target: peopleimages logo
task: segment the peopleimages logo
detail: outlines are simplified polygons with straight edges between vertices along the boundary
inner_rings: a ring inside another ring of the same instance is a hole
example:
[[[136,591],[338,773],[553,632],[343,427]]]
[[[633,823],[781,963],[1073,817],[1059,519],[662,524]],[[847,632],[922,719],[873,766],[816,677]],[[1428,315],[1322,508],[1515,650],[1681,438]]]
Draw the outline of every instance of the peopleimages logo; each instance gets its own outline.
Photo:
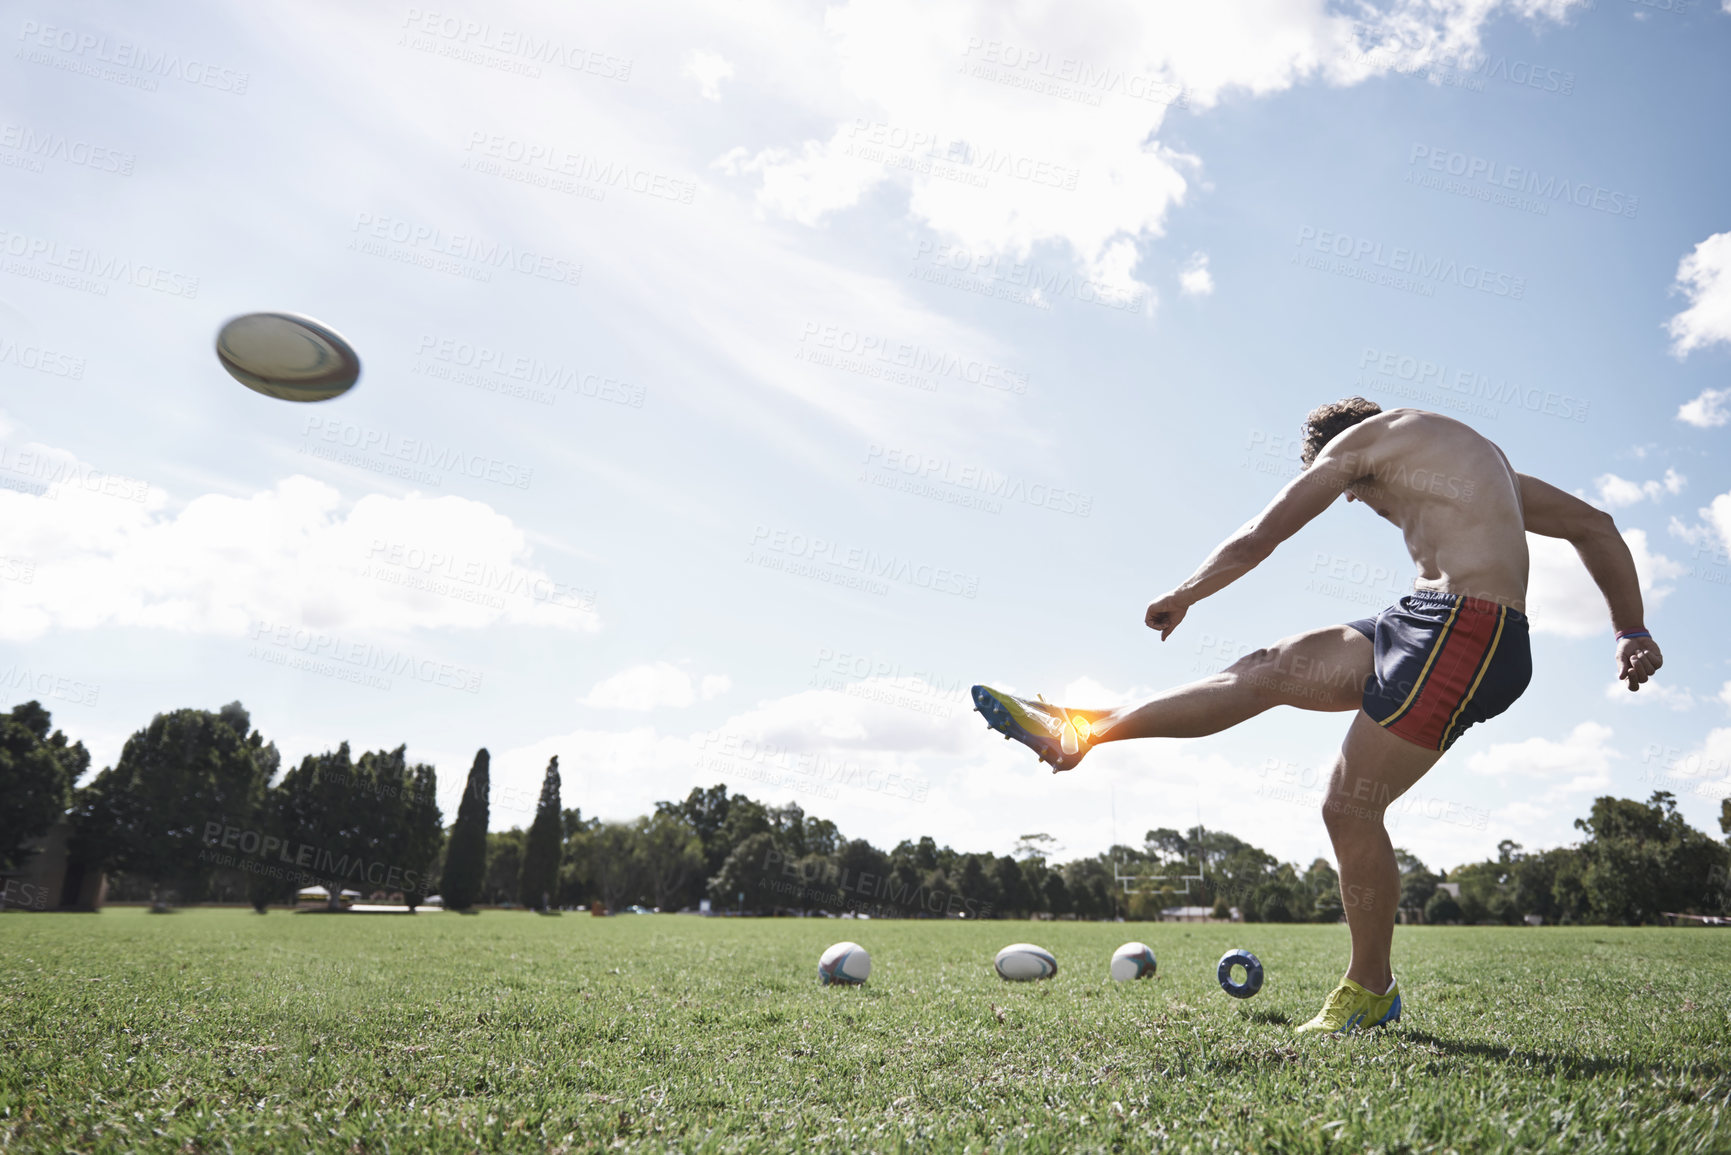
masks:
[[[751,542],[753,550],[765,550],[784,557],[835,568],[862,577],[898,582],[933,591],[973,598],[977,595],[979,577],[860,547],[849,547],[829,539],[758,525],[754,531]]]
[[[620,57],[529,31],[466,18],[455,14],[408,7],[402,25],[410,33],[428,38],[428,48],[443,40],[449,46],[489,52],[530,64],[547,64],[623,83],[629,81],[633,62],[630,58]],[[411,47],[422,48],[422,44],[414,43]]]
[[[1587,420],[1591,402],[1554,391],[1516,384],[1504,379],[1495,381],[1487,375],[1466,368],[1452,369],[1445,363],[1365,346],[1359,362],[1360,370],[1370,369],[1376,374],[1425,387],[1502,405],[1514,405],[1532,412],[1579,422]],[[1367,386],[1363,372],[1354,385]]]
[[[501,567],[481,559],[468,559],[438,550],[429,550],[410,544],[374,538],[366,558],[376,569],[365,576],[382,577],[378,570],[386,567],[399,572],[393,583],[452,595],[451,585],[472,587],[476,596],[460,598],[503,608],[505,596],[514,596],[588,612],[595,610],[595,591],[582,589],[512,566]],[[424,582],[410,582],[409,577],[424,577]]]
[[[422,253],[429,259],[444,257],[468,262],[476,266],[506,269],[552,282],[575,286],[581,283],[583,268],[581,263],[471,234],[446,232],[436,227],[378,214],[359,212],[352,227],[359,241],[395,245],[410,253]]]
[[[63,245],[55,239],[0,229],[0,254],[44,267],[37,279],[45,279],[48,268],[91,279],[102,295],[106,295],[106,283],[122,283],[187,299],[196,299],[199,288],[199,278],[152,264],[136,262],[124,256],[90,247]],[[10,267],[6,271],[32,276],[29,266]]]
[[[917,242],[911,276],[924,281],[980,292],[1047,309],[1050,297],[1068,297],[1084,303],[1126,311],[1139,310],[1151,295],[1146,288],[1132,283],[1113,285],[1067,271],[1024,262],[1011,262],[996,253],[921,240]],[[977,278],[978,282],[970,285],[969,278]]]
[[[936,387],[928,378],[949,378],[1018,395],[1028,393],[1029,374],[974,357],[963,357],[949,351],[835,324],[808,322],[804,326],[795,358],[820,364],[832,364],[825,354],[837,354],[866,363],[876,363],[919,374],[918,380]]]
[[[993,910],[992,904],[979,902],[970,896],[939,890],[929,890],[922,883],[909,887],[893,875],[851,870],[828,863],[790,861],[780,851],[770,848],[766,852],[762,868],[766,874],[774,871],[806,885],[779,892],[802,894],[806,887],[814,887],[806,897],[814,899],[820,894],[837,892],[851,905],[859,898],[878,901],[886,911],[893,908],[921,910],[929,914],[989,919]]]
[[[1529,196],[1537,200],[1542,208],[1549,202],[1562,202],[1612,215],[1635,218],[1639,207],[1639,197],[1589,182],[1542,174],[1532,168],[1509,165],[1494,159],[1423,144],[1413,144],[1411,148],[1406,181],[1453,192],[1456,182],[1427,181],[1427,174],[1419,169],[1459,179],[1460,191],[1490,201],[1505,192]],[[1520,208],[1519,197],[1510,197],[1508,203]]]
[[[694,736],[699,753],[697,768],[724,773],[749,771],[754,766],[781,773],[772,775],[755,774],[755,779],[773,784],[804,784],[829,787],[828,797],[835,797],[834,787],[840,785],[924,803],[930,786],[926,780],[869,766],[856,759],[834,758],[812,752],[792,751],[784,745],[745,735],[710,730]]]
[[[1091,513],[1092,495],[1038,482],[1032,483],[971,464],[959,464],[949,459],[871,443],[866,451],[863,465],[924,482],[937,483],[1003,500],[1085,517]]]
[[[1080,169],[1060,162],[1036,158],[1007,149],[977,147],[961,138],[946,138],[933,130],[919,129],[856,117],[843,154],[922,172],[932,172],[931,167],[913,162],[936,162],[940,166],[954,166],[968,176],[980,179],[963,182],[985,187],[990,176],[1001,176],[1067,191],[1076,190]]]
[[[361,855],[337,854],[331,850],[302,843],[294,843],[280,837],[208,820],[203,833],[204,846],[224,850],[238,850],[241,855],[266,860],[274,853],[277,862],[306,873],[309,877],[368,883],[375,886],[412,893],[424,876],[424,872],[368,859]],[[232,860],[218,865],[241,865]],[[244,868],[258,872],[249,862]]]
[[[478,694],[482,683],[482,673],[458,664],[424,658],[372,643],[348,641],[340,637],[292,625],[278,625],[258,620],[250,624],[248,632],[255,643],[253,656],[269,658],[267,654],[257,653],[260,645],[271,647],[287,656],[303,658],[308,664],[299,666],[313,672],[347,674],[344,680],[371,680],[378,688],[389,689],[391,684],[382,676],[405,676],[421,683]]]
[[[1300,248],[1308,246],[1317,252],[1359,264],[1364,263],[1425,285],[1432,283],[1451,283],[1467,289],[1516,300],[1523,299],[1527,279],[1473,263],[1461,263],[1450,257],[1428,256],[1419,250],[1396,246],[1386,252],[1382,242],[1341,232],[1322,230],[1307,225],[1300,228],[1295,243]],[[1295,253],[1294,264],[1301,258]]]
[[[0,472],[10,473],[42,485],[39,496],[85,493],[144,503],[149,497],[149,484],[145,481],[97,470],[63,452],[29,444],[20,450],[0,443]]]
[[[35,345],[22,345],[14,340],[0,337],[0,364],[11,364],[20,368],[55,376],[77,380],[83,377],[86,365],[84,358]]]
[[[361,455],[369,454],[414,467],[424,467],[521,489],[529,489],[534,469],[455,447],[330,418],[307,417],[302,452],[337,460],[342,458],[319,452],[318,441]]]
[[[17,37],[28,48],[48,49],[70,56],[144,74],[136,79],[167,78],[238,95],[246,94],[250,77],[248,73],[203,62],[175,51],[159,50],[122,40],[111,40],[106,36],[25,20]],[[52,58],[33,62],[50,64]]]
[[[94,706],[98,704],[100,686],[50,672],[32,669],[14,664],[0,671],[0,686],[19,700],[26,696],[57,699],[79,705]]]
[[[971,75],[998,80],[991,72],[978,70],[979,64],[1005,70],[1012,76],[1022,75],[1028,79],[1014,86],[1098,106],[1104,95],[1116,95],[1155,104],[1188,107],[1186,91],[1181,83],[1097,64],[1081,58],[1060,55],[999,40],[970,36],[961,55],[976,66]],[[960,71],[969,72],[968,63],[964,63]]]
[[[132,175],[136,157],[132,154],[52,132],[39,131],[30,127],[13,123],[0,123],[0,147],[27,155],[34,160],[57,160],[71,165],[128,176]]]
[[[569,178],[580,183],[630,191],[644,196],[686,204],[693,202],[697,184],[692,180],[646,170],[627,163],[569,150],[560,146],[480,131],[472,131],[465,151],[478,154],[480,158]]]
[[[422,334],[416,356],[445,363],[460,369],[468,369],[521,382],[544,395],[553,390],[638,409],[643,407],[646,394],[645,387],[569,365],[544,361],[534,356],[470,341]]]

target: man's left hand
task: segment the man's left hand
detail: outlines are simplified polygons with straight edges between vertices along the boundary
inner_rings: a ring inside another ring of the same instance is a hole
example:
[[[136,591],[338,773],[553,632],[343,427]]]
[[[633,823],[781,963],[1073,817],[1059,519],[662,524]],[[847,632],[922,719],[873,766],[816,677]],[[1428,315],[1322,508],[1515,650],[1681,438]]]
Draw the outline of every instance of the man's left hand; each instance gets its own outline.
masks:
[[[1145,613],[1145,624],[1150,628],[1160,631],[1163,642],[1181,622],[1187,613],[1188,603],[1175,594],[1169,593],[1158,598],[1149,604]]]
[[[1618,679],[1627,681],[1629,690],[1633,692],[1654,675],[1663,663],[1661,652],[1656,642],[1651,637],[1631,637],[1618,640],[1617,647]]]

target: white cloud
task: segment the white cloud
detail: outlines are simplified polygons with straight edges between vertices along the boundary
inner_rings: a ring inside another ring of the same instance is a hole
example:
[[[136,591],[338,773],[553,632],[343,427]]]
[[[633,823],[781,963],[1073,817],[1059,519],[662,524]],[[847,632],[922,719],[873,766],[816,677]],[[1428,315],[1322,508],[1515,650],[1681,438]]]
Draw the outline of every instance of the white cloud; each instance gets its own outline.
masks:
[[[1206,253],[1199,253],[1193,255],[1181,272],[1179,278],[1182,291],[1187,295],[1210,295],[1214,290],[1214,283],[1209,268],[1209,259]]]
[[[1528,534],[1531,565],[1527,605],[1532,631],[1576,638],[1610,633],[1610,623],[1605,601],[1571,545],[1564,540]],[[1628,529],[1621,534],[1633,556],[1642,593],[1649,611],[1662,603],[1673,587],[1661,583],[1688,573],[1688,566],[1650,550],[1644,529]]]
[[[569,798],[583,798],[585,813],[624,820],[649,809],[648,799],[680,799],[693,787],[720,783],[768,803],[798,802],[808,810],[837,821],[850,836],[885,837],[872,823],[905,829],[909,807],[919,807],[921,829],[945,832],[962,846],[1007,840],[975,794],[941,798],[937,787],[962,757],[991,763],[1001,797],[1015,793],[1013,766],[1027,772],[1033,760],[1022,747],[984,741],[977,718],[950,692],[916,678],[863,680],[842,690],[806,690],[761,703],[726,719],[713,729],[673,736],[644,725],[624,730],[585,729],[546,738],[499,755],[495,779],[531,790],[550,755],[560,754]],[[660,676],[668,685],[679,668],[660,662]],[[1047,786],[1041,774],[1023,773],[1033,789]]]
[[[807,226],[816,226],[827,214],[856,205],[873,186],[887,178],[889,172],[836,155],[819,142],[807,141],[797,153],[781,148],[765,149],[753,155],[740,146],[719,157],[714,166],[729,175],[762,173],[762,184],[757,197],[760,207]]]
[[[690,706],[699,700],[709,700],[731,689],[731,679],[724,675],[705,675],[699,681],[678,665],[661,661],[634,666],[600,681],[580,700],[581,704],[597,708],[645,711],[663,707],[682,708]]]
[[[1677,419],[1698,428],[1716,428],[1731,423],[1731,389],[1709,389],[1704,390],[1698,397],[1681,405],[1676,415]]]
[[[720,84],[723,80],[732,79],[735,67],[721,54],[704,50],[694,50],[688,57],[684,74],[698,81],[703,99],[714,102],[721,100]]]
[[[1712,729],[1699,746],[1687,752],[1676,760],[1671,770],[1678,793],[1688,793],[1711,800],[1716,800],[1731,796],[1731,726]]]
[[[1721,688],[1717,696],[1717,700],[1724,704],[1727,708],[1731,708],[1731,681],[1727,681]]]
[[[1679,357],[1717,342],[1731,342],[1731,231],[1713,235],[1701,242],[1679,262],[1674,288],[1689,299],[1690,307],[1670,319],[1666,329],[1673,339],[1672,352]]]
[[[1158,138],[1169,107],[1180,101],[1193,111],[1210,109],[1230,90],[1265,96],[1313,79],[1349,85],[1397,68],[1410,71],[1432,61],[1472,59],[1484,24],[1499,11],[1556,21],[1570,9],[1572,0],[1401,0],[1356,22],[1317,1],[1222,0],[1213,4],[1116,6],[1091,10],[1050,0],[1011,7],[980,0],[850,0],[828,8],[825,24],[835,56],[809,106],[844,106],[830,131],[799,143],[733,151],[724,161],[728,172],[761,174],[760,206],[808,226],[854,203],[887,179],[908,190],[908,214],[963,250],[968,263],[1023,262],[1040,246],[1079,262],[1090,279],[1120,294],[1146,294],[1123,248],[1162,236],[1167,212],[1184,201],[1200,159],[1175,151]],[[1203,292],[1204,270],[1196,270],[1185,291]]]
[[[1604,698],[1623,706],[1647,706],[1658,704],[1679,712],[1690,710],[1695,706],[1695,697],[1689,688],[1676,686],[1657,680],[1651,680],[1632,693],[1627,683],[1621,680],[1614,680],[1605,685]]]
[[[524,530],[486,504],[454,496],[366,496],[349,505],[330,484],[297,474],[247,498],[205,493],[172,513],[164,491],[95,472],[64,451],[29,444],[9,457],[51,463],[35,474],[58,477],[43,495],[0,489],[0,555],[31,558],[36,568],[31,583],[9,583],[0,615],[0,637],[15,641],[38,637],[51,630],[133,626],[200,634],[241,635],[257,622],[319,630],[477,629],[498,624],[525,624],[582,632],[600,627],[590,596],[535,566]]]
[[[1704,550],[1719,555],[1712,559],[1723,566],[1726,552],[1731,550],[1731,491],[1714,497],[1709,505],[1696,511],[1703,521],[1695,525],[1687,525],[1675,517],[1671,518],[1668,528],[1670,533],[1695,547],[1698,558]]]
[[[1580,723],[1561,741],[1538,737],[1512,743],[1501,743],[1471,755],[1467,762],[1469,770],[1482,775],[1553,784],[1537,802],[1556,801],[1568,795],[1604,789],[1611,784],[1610,768],[1612,761],[1622,756],[1608,744],[1614,732],[1610,727],[1590,721]]]
[[[1698,512],[1715,531],[1722,546],[1727,550],[1731,550],[1731,492],[1716,496],[1708,506]]]
[[[1667,468],[1664,478],[1638,483],[1607,472],[1595,481],[1600,502],[1608,509],[1617,509],[1637,504],[1644,500],[1659,501],[1665,494],[1676,495],[1685,487],[1687,479],[1671,468]]]

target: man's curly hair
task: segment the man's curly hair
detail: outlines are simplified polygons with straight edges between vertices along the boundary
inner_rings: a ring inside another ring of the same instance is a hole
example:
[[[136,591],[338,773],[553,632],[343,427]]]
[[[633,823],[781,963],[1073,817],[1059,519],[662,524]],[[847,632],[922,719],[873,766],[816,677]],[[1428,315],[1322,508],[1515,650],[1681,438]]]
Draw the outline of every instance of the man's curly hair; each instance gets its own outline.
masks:
[[[1361,397],[1355,396],[1317,407],[1308,414],[1303,425],[1304,440],[1301,459],[1306,469],[1312,464],[1323,447],[1338,434],[1370,417],[1383,412],[1380,406]]]

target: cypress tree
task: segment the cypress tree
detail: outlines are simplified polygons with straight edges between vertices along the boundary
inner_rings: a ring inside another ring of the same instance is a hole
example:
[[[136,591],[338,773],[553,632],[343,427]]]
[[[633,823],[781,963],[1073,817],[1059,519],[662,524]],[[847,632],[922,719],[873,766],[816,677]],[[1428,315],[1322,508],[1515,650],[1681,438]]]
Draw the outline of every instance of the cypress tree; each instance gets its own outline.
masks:
[[[558,888],[562,830],[561,781],[558,769],[558,758],[555,754],[547,768],[535,816],[527,836],[519,883],[519,900],[523,906],[534,909],[545,909]]]
[[[451,833],[441,885],[441,895],[447,909],[468,910],[480,896],[485,876],[490,784],[489,779],[490,754],[483,748],[478,751],[468,777]]]
[[[416,765],[403,815],[405,831],[401,863],[405,866],[404,891],[406,904],[412,909],[416,908],[432,890],[434,882],[431,876],[444,838],[436,797],[437,781],[435,768],[429,765]],[[407,876],[411,871],[415,876],[412,882]]]

